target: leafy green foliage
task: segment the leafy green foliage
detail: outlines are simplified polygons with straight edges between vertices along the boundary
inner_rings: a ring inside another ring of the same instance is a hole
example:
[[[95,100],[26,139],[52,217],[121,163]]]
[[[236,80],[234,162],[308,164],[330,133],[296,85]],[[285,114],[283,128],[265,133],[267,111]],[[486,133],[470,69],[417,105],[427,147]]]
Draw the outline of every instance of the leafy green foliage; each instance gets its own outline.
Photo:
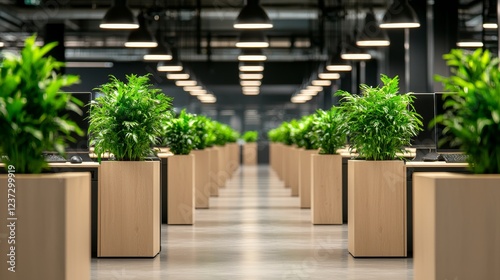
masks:
[[[239,136],[237,132],[235,131],[229,126],[216,121],[212,121],[212,132],[214,139],[214,144],[218,146],[222,146],[228,143],[236,142]]]
[[[352,148],[355,148],[361,157],[370,160],[392,160],[396,158],[396,154],[404,152],[404,146],[409,146],[411,137],[415,136],[422,127],[421,117],[415,111],[413,107],[413,97],[408,94],[398,94],[399,88],[398,86],[399,80],[397,76],[392,79],[384,75],[380,75],[384,86],[372,87],[365,85],[361,85],[362,96],[356,96],[344,91],[339,91],[336,93],[342,97],[342,103],[339,110],[345,117],[345,121],[341,127],[348,136],[352,144]]]
[[[339,111],[338,107],[332,107],[329,111],[317,110],[316,116],[313,121],[315,123],[314,128],[314,132],[316,135],[316,139],[315,137],[316,144],[320,149],[320,154],[336,154],[337,150],[345,146],[346,142],[346,132],[341,128],[345,121],[343,115]]]
[[[318,148],[318,143],[316,139],[317,137],[315,133],[315,123],[314,121],[315,115],[311,115],[309,116],[305,116],[300,119],[296,124],[297,124],[294,131],[294,141],[298,147],[304,148],[309,150]]]
[[[186,155],[190,153],[192,149],[196,148],[196,142],[201,142],[198,137],[196,129],[196,125],[197,119],[194,115],[187,113],[184,109],[177,118],[172,119],[167,125],[166,141],[167,145],[172,153],[176,155]]]
[[[149,81],[149,75],[141,76],[132,74],[127,76],[127,83],[120,81],[115,76],[110,76],[109,82],[96,89],[105,95],[95,99],[91,104],[89,132],[90,144],[95,146],[94,148],[99,160],[106,151],[113,154],[117,160],[126,161],[135,161],[142,160],[151,153],[150,147],[159,143],[158,139],[164,135],[167,123],[172,116],[171,109],[171,98],[166,96],[160,89],[153,88]]]
[[[442,82],[446,89],[457,94],[450,94],[444,105],[447,110],[445,114],[436,117],[435,122],[442,123],[445,127],[444,132],[453,135],[444,141],[453,140],[452,144],[456,145],[469,156],[468,159],[473,172],[478,173],[500,174],[500,81],[499,58],[493,58],[489,51],[480,49],[471,53],[456,49],[443,56],[453,73],[450,77],[437,76],[436,80]]]
[[[19,57],[11,55],[5,57],[0,64],[0,154],[7,154],[9,161],[5,160],[6,165],[11,164],[15,166],[17,173],[41,173],[47,164],[42,156],[43,151],[56,151],[63,155],[66,140],[73,140],[70,136],[71,131],[83,136],[81,129],[73,122],[69,118],[67,114],[68,110],[82,114],[79,106],[83,105],[68,94],[61,92],[61,88],[79,82],[79,77],[71,75],[60,75],[54,72],[65,64],[45,55],[57,44],[51,43],[41,48],[35,45],[36,36],[32,36],[27,39]]]
[[[242,139],[246,142],[249,143],[253,142],[257,142],[258,138],[258,132],[256,131],[247,131],[242,135]]]
[[[197,150],[205,149],[208,145],[209,141],[208,136],[209,138],[209,129],[210,127],[206,124],[210,121],[207,117],[199,115],[200,116],[194,116],[193,130],[194,130],[196,136],[195,138],[194,149],[199,149]]]

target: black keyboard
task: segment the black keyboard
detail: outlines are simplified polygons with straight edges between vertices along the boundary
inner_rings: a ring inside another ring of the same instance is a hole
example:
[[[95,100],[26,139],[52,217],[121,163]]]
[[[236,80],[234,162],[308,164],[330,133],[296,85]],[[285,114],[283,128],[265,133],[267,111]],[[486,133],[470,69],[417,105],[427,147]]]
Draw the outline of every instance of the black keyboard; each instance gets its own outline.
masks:
[[[45,155],[45,160],[50,163],[65,162],[67,162],[67,160],[63,157],[59,155]]]
[[[447,163],[466,163],[468,158],[469,157],[465,154],[441,154],[441,155]]]

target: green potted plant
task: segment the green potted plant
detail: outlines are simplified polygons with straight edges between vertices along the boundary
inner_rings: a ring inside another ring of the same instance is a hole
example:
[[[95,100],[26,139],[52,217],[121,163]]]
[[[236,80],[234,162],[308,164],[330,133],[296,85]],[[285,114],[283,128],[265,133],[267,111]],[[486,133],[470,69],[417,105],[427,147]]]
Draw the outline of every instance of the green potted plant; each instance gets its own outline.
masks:
[[[190,225],[194,224],[195,194],[195,156],[189,153],[193,150],[200,141],[195,126],[197,121],[195,116],[182,110],[178,117],[171,119],[167,126],[167,130],[165,137],[167,145],[174,156],[168,158],[168,224],[175,225]]]
[[[365,85],[360,86],[362,94],[358,96],[344,91],[337,92],[341,99],[340,113],[344,115],[345,121],[342,127],[349,138],[351,144],[351,148],[356,150],[361,160],[348,160],[348,229],[349,233],[348,248],[350,253],[354,256],[406,256],[405,235],[405,219],[404,215],[406,207],[404,169],[404,162],[396,154],[404,152],[404,147],[410,145],[410,140],[421,128],[420,116],[416,113],[412,105],[413,97],[408,94],[399,94],[399,77],[390,78],[381,74],[382,86],[372,87]]]
[[[242,138],[245,142],[242,153],[243,157],[243,164],[246,165],[257,165],[258,159],[257,151],[258,149],[257,141],[258,139],[258,132],[256,131],[245,131],[247,132],[243,133]]]
[[[90,279],[90,173],[66,173],[38,174],[48,170],[49,166],[41,154],[46,151],[54,151],[63,154],[65,145],[71,131],[82,133],[75,123],[71,122],[66,114],[68,110],[79,112],[79,103],[68,94],[63,92],[62,88],[78,82],[79,77],[71,75],[62,75],[57,72],[64,64],[47,55],[57,43],[49,43],[42,47],[36,46],[36,35],[26,39],[25,44],[19,55],[6,55],[0,62],[0,154],[5,155],[3,159],[6,175],[0,175],[0,191],[3,201],[0,216],[3,221],[13,218],[18,219],[9,221],[9,227],[4,226],[0,228],[0,251],[15,255],[15,261],[0,270],[0,278],[9,279],[14,274],[20,279],[39,279],[43,278],[64,279]],[[12,235],[11,230],[17,232],[15,245],[8,241],[8,237]],[[16,270],[15,263],[30,268]]]
[[[215,145],[217,140],[217,136],[215,132],[214,133],[214,128],[215,122],[209,118],[207,118],[203,120],[204,122],[204,126],[207,130],[206,141],[207,150],[209,153],[209,172],[210,192],[210,196],[218,197],[219,183],[218,177],[219,169],[219,149]]]
[[[500,193],[500,91],[499,86],[500,80],[499,59],[486,50],[478,49],[472,52],[456,49],[443,56],[451,70],[451,75],[447,77],[437,76],[437,80],[443,83],[446,90],[451,92],[445,100],[446,113],[436,117],[436,122],[443,125],[450,138],[468,157],[469,167],[473,174],[444,173],[415,173],[414,178],[414,240],[415,274],[416,279],[431,279],[436,276],[460,275],[464,278],[485,279],[492,279],[500,275],[500,269],[491,259],[500,259],[500,250],[491,250],[491,245],[499,242],[498,230],[491,230],[500,228],[500,209],[497,204]],[[423,251],[431,253],[434,257],[429,259]],[[435,265],[439,262],[449,264],[444,266]]]
[[[296,143],[299,148],[298,153],[298,162],[299,166],[298,179],[298,184],[300,203],[300,208],[311,208],[311,156],[317,153],[318,146],[317,145],[315,129],[315,122],[316,114],[304,116],[300,119],[295,133]]]
[[[99,224],[98,257],[154,257],[160,252],[160,203],[160,161],[145,161],[146,157],[152,154],[152,147],[158,143],[160,138],[164,133],[167,123],[171,117],[171,98],[167,97],[161,90],[154,88],[149,83],[149,75],[141,76],[131,74],[126,76],[126,83],[111,75],[109,81],[95,89],[104,95],[94,99],[90,106],[89,139],[100,162],[104,153],[110,153],[116,160],[102,161],[100,169],[99,200]]]
[[[344,115],[340,113],[338,107],[332,107],[329,111],[318,110],[314,121],[314,131],[316,144],[319,148],[319,153],[312,155],[311,208],[313,224],[343,224],[343,205],[342,174],[342,156],[338,154],[338,150],[345,146],[346,142],[346,136],[345,131],[341,128],[344,123]]]
[[[209,208],[210,186],[210,152],[207,148],[208,140],[208,128],[206,125],[208,118],[201,115],[193,115],[194,119],[192,128],[195,134],[194,148],[190,153],[194,155],[195,161],[195,208],[202,208],[206,209]]]

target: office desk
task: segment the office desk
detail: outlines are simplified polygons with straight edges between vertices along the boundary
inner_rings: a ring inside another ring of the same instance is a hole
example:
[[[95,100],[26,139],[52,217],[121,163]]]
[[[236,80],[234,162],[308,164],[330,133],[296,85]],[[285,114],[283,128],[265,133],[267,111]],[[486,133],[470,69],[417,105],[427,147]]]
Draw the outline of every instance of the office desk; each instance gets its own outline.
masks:
[[[470,173],[467,163],[447,163],[443,161],[429,162],[414,162],[410,161],[405,164],[406,179],[407,201],[407,248],[408,256],[413,256],[413,188],[412,184],[413,178],[413,173],[418,172],[447,172]]]
[[[89,172],[91,175],[91,252],[93,258],[97,256],[97,214],[98,202],[98,183],[99,169],[100,165],[96,162],[83,162],[78,164],[73,164],[69,162],[60,162],[56,163],[49,163],[50,171],[47,172]],[[4,164],[0,164],[0,173],[5,173]]]
[[[97,257],[97,225],[98,215],[97,217],[98,209],[98,183],[99,169],[100,165],[96,162],[83,162],[79,164],[73,164],[69,162],[63,163],[48,163],[53,172],[87,172],[91,173],[91,257]]]

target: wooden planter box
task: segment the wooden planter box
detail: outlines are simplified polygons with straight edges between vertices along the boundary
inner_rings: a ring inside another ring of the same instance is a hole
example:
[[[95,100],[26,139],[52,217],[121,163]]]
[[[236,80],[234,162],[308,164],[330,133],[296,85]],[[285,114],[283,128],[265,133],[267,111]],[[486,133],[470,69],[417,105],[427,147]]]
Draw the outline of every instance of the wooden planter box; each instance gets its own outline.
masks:
[[[257,150],[258,152],[258,147],[257,143],[245,143],[243,146],[243,164],[246,165],[257,165],[258,161]]]
[[[288,158],[289,164],[288,174],[289,178],[289,183],[291,190],[291,196],[299,196],[299,170],[300,162],[299,157],[300,151],[301,150],[296,147],[291,147],[289,151],[290,154]]]
[[[231,176],[235,173],[239,166],[239,144],[237,143],[228,143],[226,146],[228,147],[229,157],[229,171]]]
[[[285,187],[286,188],[290,188],[290,172],[291,174],[290,167],[291,169],[290,159],[292,158],[291,153],[291,146],[283,145],[282,150],[282,172],[283,180]]]
[[[9,188],[8,175],[0,175],[0,197],[1,201],[0,218],[3,224],[0,228],[0,258],[1,262],[0,279],[23,280],[30,279],[51,280],[55,279],[68,280],[90,280],[91,244],[91,208],[91,180],[90,173],[78,173],[41,174],[43,175],[15,174],[15,187]],[[15,272],[8,271],[10,259],[15,261]],[[8,208],[10,202],[15,203],[15,208],[11,214]],[[8,202],[8,193],[15,201]],[[15,259],[11,259],[9,255],[15,255]],[[15,246],[13,253],[10,246]],[[13,222],[12,228],[7,227]],[[14,192],[7,189],[16,189]]]
[[[312,197],[311,202],[312,224],[343,224],[342,185],[342,156],[338,155],[326,155],[312,154],[312,174],[311,187]]]
[[[401,257],[406,256],[406,196],[405,179],[406,175],[403,161],[378,161],[348,160],[348,250],[355,257]]]
[[[191,155],[176,155],[168,158],[168,225],[190,225],[194,224],[195,204],[195,156]]]
[[[219,182],[218,178],[219,168],[219,151],[217,148],[213,147],[208,149],[208,150],[210,154],[209,174],[210,186],[210,195],[214,197],[217,197],[219,193]]]
[[[190,152],[195,157],[194,162],[195,160],[195,208],[202,208],[206,209],[209,208],[210,186],[210,152],[207,150],[194,150]]]
[[[448,173],[414,173],[413,190],[414,212],[414,276],[416,280],[453,279],[475,279],[479,280],[500,279],[500,175],[479,175]]]
[[[101,163],[99,180],[98,217],[98,257],[155,257],[160,251],[160,161],[105,161]]]
[[[228,175],[226,169],[228,164],[227,163],[227,159],[225,146],[219,146],[215,148],[219,151],[218,173],[217,176],[218,180],[218,184],[219,188],[224,188]]]
[[[311,156],[319,152],[316,150],[309,150],[299,149],[299,173],[298,171],[299,178],[299,187],[300,207],[306,209],[311,208],[311,177],[312,165]]]

